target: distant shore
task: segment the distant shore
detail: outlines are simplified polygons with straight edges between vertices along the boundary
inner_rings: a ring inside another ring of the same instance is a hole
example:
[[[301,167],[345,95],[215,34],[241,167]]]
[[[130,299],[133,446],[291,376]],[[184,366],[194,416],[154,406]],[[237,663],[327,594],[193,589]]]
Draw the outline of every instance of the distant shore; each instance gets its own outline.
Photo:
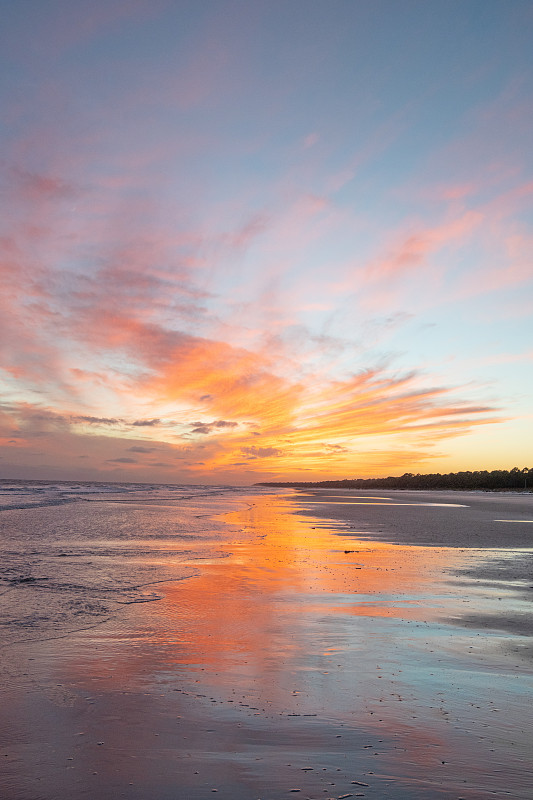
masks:
[[[531,493],[533,486],[533,469],[516,467],[510,470],[476,471],[467,471],[443,474],[437,473],[421,474],[405,473],[400,476],[390,476],[382,478],[354,478],[338,480],[314,481],[278,481],[258,482],[258,486],[298,488],[378,489],[390,490],[397,489],[434,491],[436,490],[518,492]]]

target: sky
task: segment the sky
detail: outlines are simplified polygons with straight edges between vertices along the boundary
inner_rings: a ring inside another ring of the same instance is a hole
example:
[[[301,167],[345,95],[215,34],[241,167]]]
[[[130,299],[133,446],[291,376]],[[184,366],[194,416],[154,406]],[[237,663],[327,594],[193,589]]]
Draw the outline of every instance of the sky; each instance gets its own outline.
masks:
[[[208,0],[189,2],[178,0],[0,0],[0,197],[0,478],[235,484],[272,480],[314,480],[532,466],[533,318],[533,4],[528,0]]]

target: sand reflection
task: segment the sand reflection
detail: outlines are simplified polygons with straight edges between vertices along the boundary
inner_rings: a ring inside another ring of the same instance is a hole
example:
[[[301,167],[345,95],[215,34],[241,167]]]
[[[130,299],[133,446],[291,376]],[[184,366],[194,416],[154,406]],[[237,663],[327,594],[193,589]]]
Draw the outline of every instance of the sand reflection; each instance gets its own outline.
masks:
[[[467,555],[457,548],[415,547],[368,541],[334,523],[294,514],[296,499],[258,495],[243,509],[224,515],[234,532],[218,545],[219,556],[205,558],[201,549],[181,565],[199,569],[196,578],[157,586],[162,600],[130,607],[122,622],[82,634],[65,644],[62,661],[55,664],[55,676],[69,685],[83,707],[75,724],[90,732],[89,745],[78,744],[76,759],[95,774],[96,795],[103,798],[120,788],[125,796],[173,797],[179,783],[182,798],[201,798],[214,789],[225,799],[257,797],[282,798],[294,787],[307,797],[340,796],[366,784],[385,797],[394,782],[396,798],[487,797],[485,777],[496,758],[485,728],[491,709],[476,702],[485,690],[493,703],[502,695],[501,676],[469,667],[467,649],[476,634],[465,634],[465,653],[460,657],[447,645],[461,636],[440,622],[462,600],[462,590],[446,582],[447,571],[464,565]],[[500,738],[504,724],[526,724],[520,691],[512,697],[505,685],[508,714],[500,714]],[[517,747],[504,755],[517,774],[525,756]],[[519,779],[515,779],[515,797],[524,797]],[[496,777],[491,784],[503,789],[504,781]]]
[[[339,614],[387,616],[427,620],[435,617],[435,608],[421,604],[421,598],[430,591],[434,595],[436,576],[442,576],[444,567],[451,567],[450,556],[460,564],[465,558],[459,553],[448,553],[445,548],[406,547],[357,539],[357,534],[332,536],[330,526],[321,521],[299,517],[293,513],[293,503],[258,496],[247,511],[228,514],[225,519],[243,533],[222,547],[223,558],[202,563],[200,576],[191,581],[164,589],[164,599],[155,610],[170,623],[174,618],[181,624],[186,614],[189,633],[187,653],[179,652],[180,663],[203,662],[220,667],[240,661],[244,656],[257,665],[259,675],[289,663],[296,652],[308,653],[309,631],[306,622],[310,615],[320,613],[322,618]]]

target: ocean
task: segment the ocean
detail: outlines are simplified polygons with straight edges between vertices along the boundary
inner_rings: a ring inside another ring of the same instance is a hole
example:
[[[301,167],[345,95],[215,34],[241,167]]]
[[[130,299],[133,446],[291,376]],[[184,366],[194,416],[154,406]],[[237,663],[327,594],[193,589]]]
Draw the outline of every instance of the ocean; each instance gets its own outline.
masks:
[[[154,485],[124,483],[17,481],[2,480],[0,484],[0,594],[2,601],[0,620],[0,648],[13,643],[64,635],[75,630],[109,621],[120,615],[126,605],[161,599],[158,587],[161,583],[189,578],[199,571],[189,563],[217,557],[219,543],[228,533],[228,527],[216,518],[245,503],[252,490],[238,487]]]

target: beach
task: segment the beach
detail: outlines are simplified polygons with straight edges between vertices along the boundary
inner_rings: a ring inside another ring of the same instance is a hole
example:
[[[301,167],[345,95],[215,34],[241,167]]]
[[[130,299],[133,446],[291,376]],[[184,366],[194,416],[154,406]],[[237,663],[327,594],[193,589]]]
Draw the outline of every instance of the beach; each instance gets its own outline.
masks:
[[[24,500],[6,501],[0,515],[2,530],[2,694],[0,795],[7,800],[53,800],[61,798],[198,799],[215,795],[223,800],[279,800],[283,798],[434,798],[481,800],[490,797],[531,798],[533,752],[529,703],[533,681],[532,599],[533,495],[475,493],[236,489],[177,490],[164,487],[109,489],[54,488],[42,501],[30,489]]]

